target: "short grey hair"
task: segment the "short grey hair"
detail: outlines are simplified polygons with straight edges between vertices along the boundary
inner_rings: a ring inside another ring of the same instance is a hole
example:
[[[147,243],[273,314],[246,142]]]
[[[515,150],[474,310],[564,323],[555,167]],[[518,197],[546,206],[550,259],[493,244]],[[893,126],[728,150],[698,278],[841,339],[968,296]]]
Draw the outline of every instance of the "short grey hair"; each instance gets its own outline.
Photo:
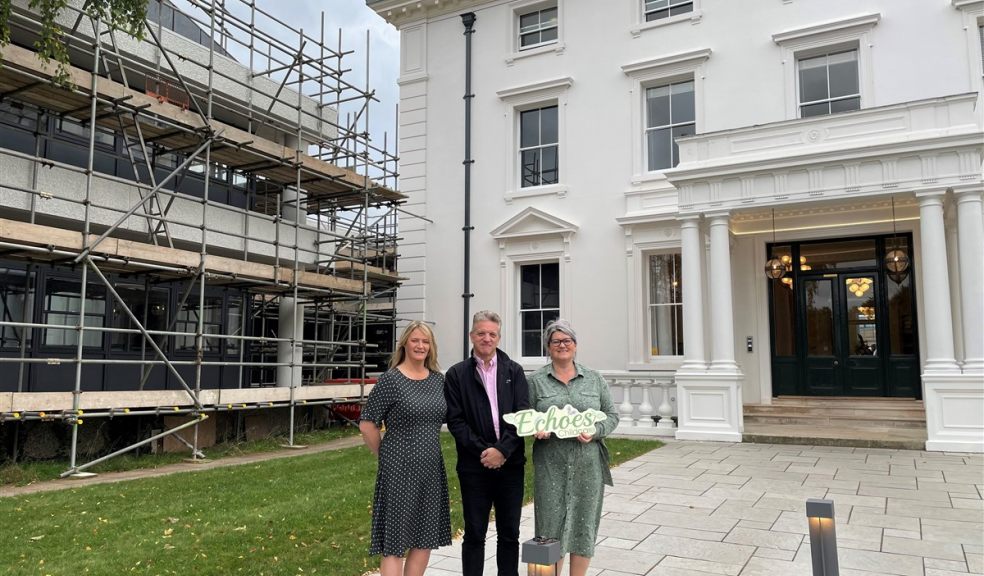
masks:
[[[501,328],[501,317],[495,312],[488,310],[482,310],[475,313],[472,318],[472,325],[471,330],[474,331],[475,327],[479,322],[488,321],[495,323]]]
[[[576,343],[577,343],[577,339],[576,332],[568,321],[560,318],[549,322],[543,332],[543,344],[544,348],[549,348],[552,335],[557,332],[564,334]]]

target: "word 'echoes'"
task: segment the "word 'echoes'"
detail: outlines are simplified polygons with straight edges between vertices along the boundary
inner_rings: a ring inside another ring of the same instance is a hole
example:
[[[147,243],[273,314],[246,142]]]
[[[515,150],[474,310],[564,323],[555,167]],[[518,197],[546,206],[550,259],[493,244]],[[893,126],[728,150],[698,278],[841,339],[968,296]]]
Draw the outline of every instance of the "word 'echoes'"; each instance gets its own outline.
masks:
[[[588,409],[582,412],[567,404],[562,408],[553,405],[545,412],[539,412],[533,409],[529,409],[504,415],[503,419],[508,423],[516,426],[518,436],[531,436],[538,432],[548,432],[553,433],[560,438],[571,438],[583,433],[595,434],[595,423],[607,419],[607,415],[603,412],[593,409]]]

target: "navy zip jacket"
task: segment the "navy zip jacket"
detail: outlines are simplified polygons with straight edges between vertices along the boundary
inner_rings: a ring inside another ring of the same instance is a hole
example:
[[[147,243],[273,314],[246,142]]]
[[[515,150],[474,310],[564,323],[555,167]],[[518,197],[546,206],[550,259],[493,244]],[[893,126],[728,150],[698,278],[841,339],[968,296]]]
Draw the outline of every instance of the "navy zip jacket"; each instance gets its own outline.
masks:
[[[458,457],[457,471],[487,470],[480,461],[482,451],[491,447],[498,449],[506,458],[503,468],[522,468],[525,462],[525,439],[517,435],[515,427],[505,422],[501,416],[529,408],[529,395],[528,384],[522,367],[497,348],[497,389],[500,437],[496,438],[488,395],[478,371],[474,355],[450,368],[446,373],[445,394],[447,405],[447,426],[455,439]]]

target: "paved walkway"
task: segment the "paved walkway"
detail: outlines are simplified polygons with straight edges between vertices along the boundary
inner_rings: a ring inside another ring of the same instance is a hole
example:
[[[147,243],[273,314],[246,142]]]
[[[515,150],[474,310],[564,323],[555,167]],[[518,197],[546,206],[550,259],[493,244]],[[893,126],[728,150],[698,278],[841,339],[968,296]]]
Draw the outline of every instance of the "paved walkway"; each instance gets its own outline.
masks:
[[[605,576],[645,575],[650,576],[812,576],[805,506],[806,498],[830,498],[834,501],[841,576],[963,576],[984,573],[984,456],[899,450],[752,444],[672,442],[666,446],[619,466],[614,472],[615,486],[607,491],[597,550],[588,575]],[[460,539],[453,546],[433,552],[428,576],[460,575]],[[532,505],[524,509],[522,539],[532,538]],[[485,574],[494,574],[494,533],[487,548],[489,559]]]
[[[90,485],[119,482],[137,479],[163,476],[180,472],[192,472],[253,463],[347,448],[362,445],[361,436],[351,436],[301,448],[252,453],[239,456],[233,456],[212,460],[176,463],[153,468],[148,468],[117,472],[109,472],[86,478],[68,478],[46,481],[20,486],[0,486],[0,497],[5,497],[53,491]]]

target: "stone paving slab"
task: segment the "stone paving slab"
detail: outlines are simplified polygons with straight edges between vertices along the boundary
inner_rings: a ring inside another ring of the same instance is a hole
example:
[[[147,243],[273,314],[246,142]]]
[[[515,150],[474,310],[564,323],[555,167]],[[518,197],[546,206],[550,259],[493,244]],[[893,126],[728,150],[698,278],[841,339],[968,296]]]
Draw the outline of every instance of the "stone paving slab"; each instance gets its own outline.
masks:
[[[673,442],[628,462],[613,471],[616,486],[607,489],[598,543],[588,576],[812,576],[805,498],[812,497],[834,499],[841,576],[955,576],[984,575],[984,455],[875,448],[683,442]],[[427,576],[460,576],[460,541],[433,552]],[[495,575],[495,532],[490,526],[485,574]],[[533,538],[533,508],[527,505],[523,512],[521,539]]]

